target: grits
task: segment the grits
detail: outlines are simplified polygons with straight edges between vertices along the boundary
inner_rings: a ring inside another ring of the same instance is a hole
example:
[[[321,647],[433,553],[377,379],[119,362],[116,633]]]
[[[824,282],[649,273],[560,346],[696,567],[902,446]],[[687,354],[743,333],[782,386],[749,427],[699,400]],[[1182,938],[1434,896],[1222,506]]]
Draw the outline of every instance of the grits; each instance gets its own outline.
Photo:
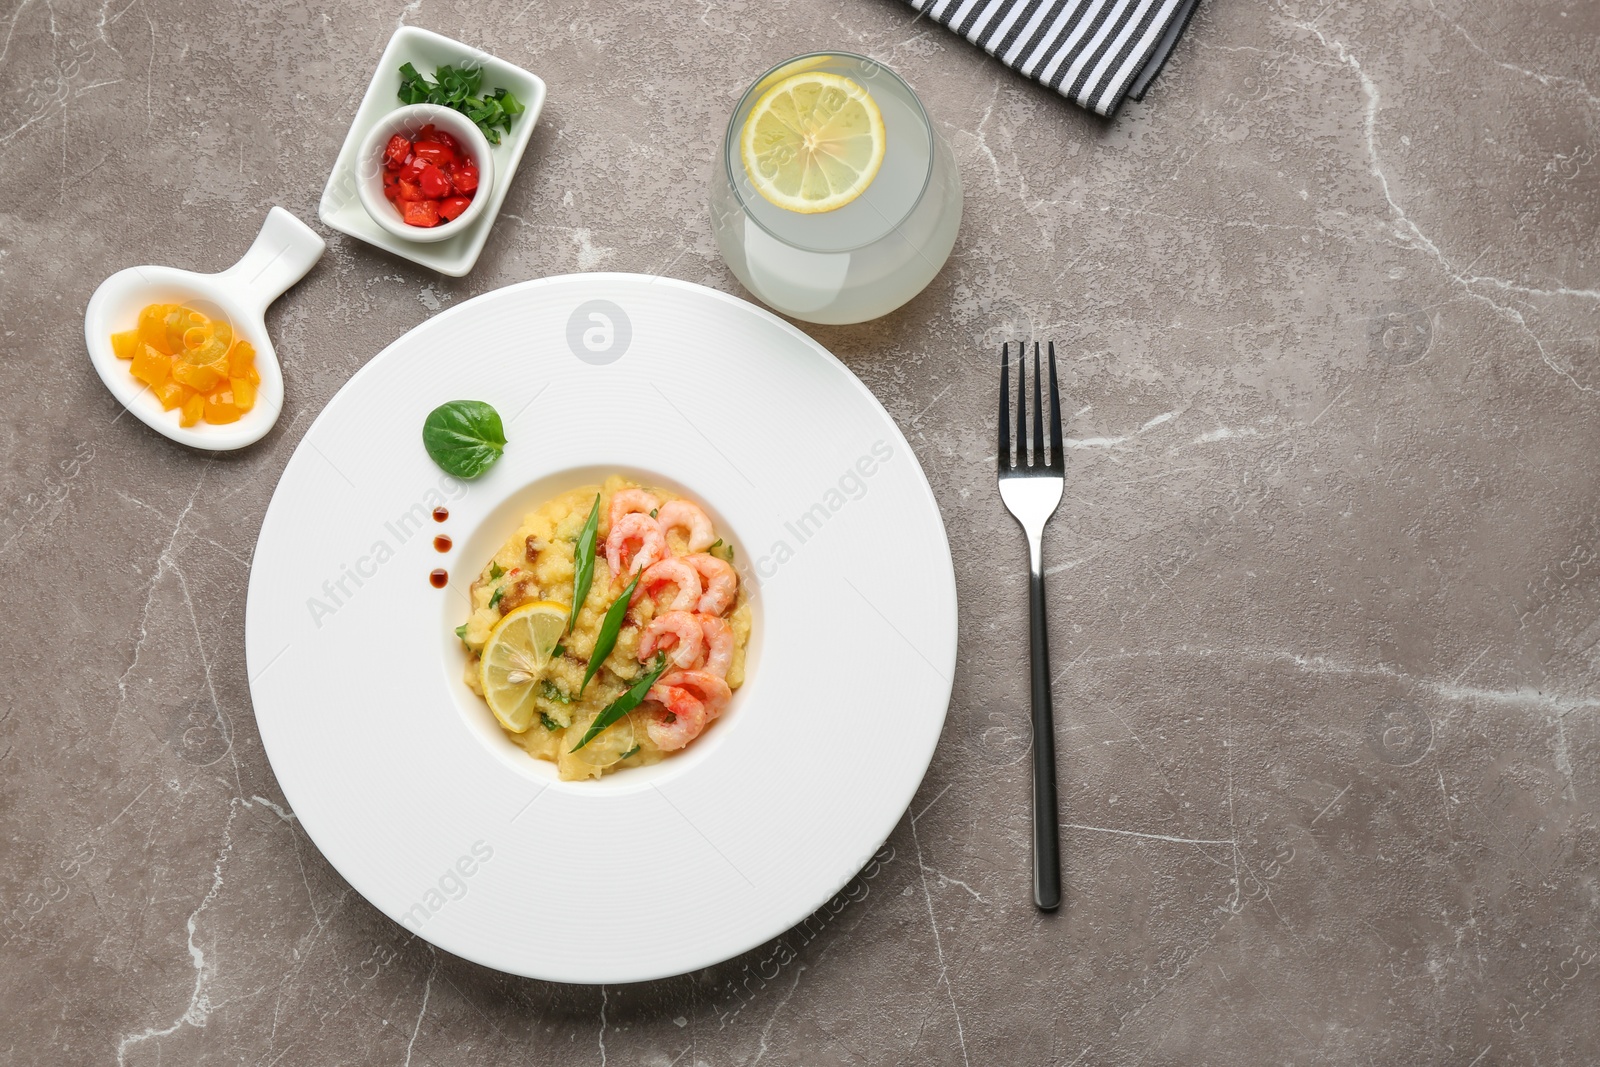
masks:
[[[565,637],[535,689],[538,714],[526,732],[506,734],[535,758],[556,762],[562,780],[587,779],[621,768],[656,763],[689,742],[722,710],[728,692],[741,686],[752,619],[747,597],[732,568],[723,561],[731,556],[698,506],[671,493],[612,476],[601,485],[590,485],[558,495],[527,514],[516,532],[490,559],[470,587],[472,610],[459,634],[470,655],[463,680],[481,698],[480,657],[494,627],[510,610],[535,601],[555,601],[570,607],[573,593],[575,543],[599,494],[599,521],[593,580],[574,627]],[[594,718],[650,668],[646,662],[659,647],[675,661],[645,701],[578,751],[572,751]],[[647,564],[612,650],[580,696],[579,691],[606,612],[641,563]],[[684,619],[699,619],[705,635],[685,631]]]

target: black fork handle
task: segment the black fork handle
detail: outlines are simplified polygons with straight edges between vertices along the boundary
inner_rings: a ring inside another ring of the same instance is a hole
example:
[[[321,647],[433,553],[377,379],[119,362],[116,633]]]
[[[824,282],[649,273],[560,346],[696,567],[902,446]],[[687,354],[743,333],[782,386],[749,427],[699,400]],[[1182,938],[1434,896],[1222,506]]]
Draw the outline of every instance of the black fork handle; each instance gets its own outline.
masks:
[[[1030,653],[1033,775],[1032,780],[1033,888],[1036,907],[1051,912],[1059,907],[1061,898],[1057,780],[1045,605],[1045,588],[1039,551],[1035,547],[1030,569]]]

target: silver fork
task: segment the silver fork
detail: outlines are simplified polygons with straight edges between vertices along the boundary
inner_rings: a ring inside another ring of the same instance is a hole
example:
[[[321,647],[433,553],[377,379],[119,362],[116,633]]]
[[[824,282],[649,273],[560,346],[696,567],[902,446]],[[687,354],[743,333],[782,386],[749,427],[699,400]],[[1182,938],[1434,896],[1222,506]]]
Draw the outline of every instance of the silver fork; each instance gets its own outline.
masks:
[[[1028,455],[1026,349],[1019,341],[1015,460],[1011,456],[1008,344],[1003,344],[999,411],[998,488],[1005,506],[1025,531],[1029,550],[1030,643],[1033,777],[1032,801],[1034,898],[1038,909],[1055,910],[1061,901],[1057,790],[1041,539],[1044,526],[1060,504],[1064,486],[1064,451],[1053,341],[1048,346],[1050,408],[1049,412],[1050,450],[1046,458],[1038,342],[1034,342],[1032,457]]]

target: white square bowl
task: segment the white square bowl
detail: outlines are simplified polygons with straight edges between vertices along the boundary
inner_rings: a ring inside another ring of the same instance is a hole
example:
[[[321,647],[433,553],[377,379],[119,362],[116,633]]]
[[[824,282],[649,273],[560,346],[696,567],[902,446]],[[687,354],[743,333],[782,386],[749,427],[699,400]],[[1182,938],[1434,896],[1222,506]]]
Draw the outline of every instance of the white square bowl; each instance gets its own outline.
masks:
[[[475,48],[436,33],[404,25],[389,40],[339,153],[319,204],[319,216],[326,225],[446,275],[458,277],[468,274],[480,255],[537,122],[546,94],[544,81],[532,73]],[[483,71],[482,92],[505,86],[525,107],[499,145],[491,145],[494,179],[487,206],[476,222],[452,238],[434,243],[413,242],[393,235],[377,224],[363,207],[357,191],[358,150],[367,132],[389,112],[403,106],[399,98],[400,66],[408,61],[431,80],[435,68],[444,65],[480,67]]]

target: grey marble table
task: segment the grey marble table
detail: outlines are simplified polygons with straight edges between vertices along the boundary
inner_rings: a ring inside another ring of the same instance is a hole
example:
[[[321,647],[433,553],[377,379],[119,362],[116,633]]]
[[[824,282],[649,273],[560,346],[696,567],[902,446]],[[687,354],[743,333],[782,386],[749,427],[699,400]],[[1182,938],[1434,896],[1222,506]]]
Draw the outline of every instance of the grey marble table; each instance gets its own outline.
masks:
[[[1600,775],[1600,461],[1600,9],[1588,3],[1207,2],[1148,99],[1104,123],[1027,83],[891,0],[751,2],[211,4],[170,0],[9,0],[0,23],[5,205],[0,210],[0,553],[8,598],[0,623],[0,908],[0,1060],[8,1064],[1386,1064],[1591,1064],[1600,1058]],[[520,279],[592,268],[656,272],[738,292],[712,246],[702,190],[723,120],[743,82],[776,59],[818,46],[851,48],[890,62],[919,89],[957,153],[968,201],[956,254],[928,291],[882,322],[814,330],[886,403],[929,472],[950,533],[961,598],[960,670],[942,744],[909,813],[848,893],[799,930],[716,968],[638,987],[566,987],[508,978],[431,949],[367,905],[324,861],[287,808],[258,742],[243,663],[244,593],[254,537],[278,475],[317,411],[366,359],[442,307]],[[123,417],[84,355],[81,311],[102,276],[151,259],[215,271],[239,255],[273,203],[308,219],[373,62],[399,19],[480,44],[545,76],[550,100],[484,257],[468,279],[448,280],[332,233],[326,258],[268,316],[290,379],[286,412],[270,437],[237,455],[197,455]],[[993,485],[996,342],[1029,334],[1059,341],[1070,402],[1068,496],[1047,537],[1068,902],[1058,915],[1035,913],[1028,892],[1024,554]]]

